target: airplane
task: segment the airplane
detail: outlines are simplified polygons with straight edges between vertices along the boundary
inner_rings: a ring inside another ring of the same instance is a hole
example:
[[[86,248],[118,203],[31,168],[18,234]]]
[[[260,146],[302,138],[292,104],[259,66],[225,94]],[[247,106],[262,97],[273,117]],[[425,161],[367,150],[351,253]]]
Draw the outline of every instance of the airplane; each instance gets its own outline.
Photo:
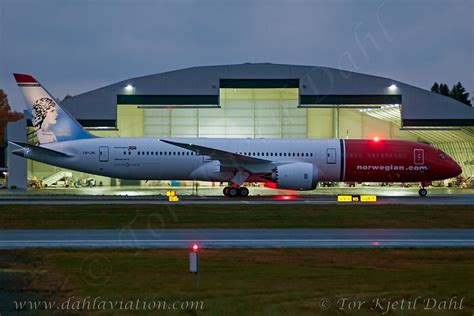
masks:
[[[458,176],[462,171],[460,166],[444,152],[427,144],[410,141],[378,139],[269,139],[181,138],[164,137],[130,138],[121,137],[103,138],[90,134],[30,75],[14,73],[15,78],[25,99],[39,144],[35,145],[21,142],[9,142],[19,147],[13,154],[51,165],[87,173],[122,179],[143,180],[191,180],[225,182],[229,184],[222,190],[224,195],[230,197],[247,197],[250,189],[242,185],[246,182],[258,182],[275,189],[304,190],[314,190],[319,182],[421,182],[419,196],[427,196],[425,187],[435,180],[441,180]]]

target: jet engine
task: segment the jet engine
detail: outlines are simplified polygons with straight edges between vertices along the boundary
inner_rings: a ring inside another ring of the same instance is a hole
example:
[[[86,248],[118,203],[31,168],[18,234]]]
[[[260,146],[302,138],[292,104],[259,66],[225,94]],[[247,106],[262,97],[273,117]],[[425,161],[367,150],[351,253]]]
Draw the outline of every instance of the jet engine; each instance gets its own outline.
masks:
[[[271,176],[272,181],[276,183],[278,188],[282,189],[305,190],[312,190],[316,188],[318,179],[318,175],[317,168],[313,164],[309,163],[298,162],[289,164],[281,165],[273,169]]]

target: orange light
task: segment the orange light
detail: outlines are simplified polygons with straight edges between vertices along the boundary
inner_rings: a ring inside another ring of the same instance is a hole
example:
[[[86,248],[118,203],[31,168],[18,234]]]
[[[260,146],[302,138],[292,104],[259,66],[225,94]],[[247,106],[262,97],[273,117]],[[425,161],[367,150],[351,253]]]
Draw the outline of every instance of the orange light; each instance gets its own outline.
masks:
[[[377,136],[376,136],[373,138],[374,142],[377,142],[381,139]]]
[[[196,244],[195,243],[192,247],[192,250],[196,252],[199,250],[199,246]]]

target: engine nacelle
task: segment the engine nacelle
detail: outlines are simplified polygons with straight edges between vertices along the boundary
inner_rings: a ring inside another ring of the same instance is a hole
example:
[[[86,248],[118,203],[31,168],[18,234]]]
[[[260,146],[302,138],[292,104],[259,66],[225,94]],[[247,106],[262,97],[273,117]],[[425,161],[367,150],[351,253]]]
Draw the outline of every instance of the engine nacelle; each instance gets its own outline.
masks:
[[[277,188],[283,189],[304,190],[313,190],[317,187],[318,175],[317,168],[313,164],[309,163],[298,162],[298,163],[287,164],[276,167],[273,171],[271,176],[272,180],[277,184]]]

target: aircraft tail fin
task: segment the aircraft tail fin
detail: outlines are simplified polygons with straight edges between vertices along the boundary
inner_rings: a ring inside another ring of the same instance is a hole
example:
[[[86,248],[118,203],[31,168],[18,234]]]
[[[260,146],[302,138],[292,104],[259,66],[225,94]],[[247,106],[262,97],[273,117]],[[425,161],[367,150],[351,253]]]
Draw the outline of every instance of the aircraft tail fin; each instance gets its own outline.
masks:
[[[44,144],[49,143],[97,137],[88,132],[66,111],[60,106],[59,102],[52,97],[32,76],[24,74],[18,74],[13,74],[26,102],[27,108],[32,118],[33,127],[40,144]]]

